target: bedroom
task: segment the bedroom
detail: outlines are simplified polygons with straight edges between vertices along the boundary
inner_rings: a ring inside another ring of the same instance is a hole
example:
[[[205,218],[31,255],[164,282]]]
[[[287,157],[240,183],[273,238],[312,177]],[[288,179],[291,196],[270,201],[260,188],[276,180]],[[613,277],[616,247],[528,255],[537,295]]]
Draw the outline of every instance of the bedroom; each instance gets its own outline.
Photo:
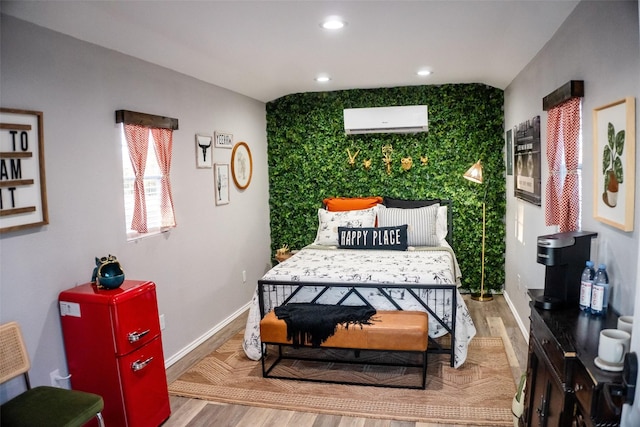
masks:
[[[45,137],[50,224],[43,229],[2,236],[1,320],[19,319],[28,335],[28,346],[35,364],[31,374],[35,383],[49,383],[49,371],[66,368],[56,302],[59,291],[90,280],[94,257],[114,253],[121,261],[128,276],[152,280],[158,283],[160,312],[166,317],[165,356],[175,361],[197,341],[245,307],[267,266],[272,248],[288,242],[270,242],[270,225],[265,103],[105,49],[7,16],[2,16],[2,106],[45,110]],[[540,113],[541,98],[570,79],[584,79],[587,85],[583,116],[585,143],[590,144],[591,109],[625,96],[639,96],[637,2],[607,6],[586,1],[580,4],[555,36],[505,90],[504,125],[510,127]],[[176,132],[190,149],[174,152],[174,163],[186,165],[174,183],[179,227],[170,233],[129,244],[119,232],[122,228],[121,209],[121,174],[108,166],[119,162],[119,151],[112,145],[118,136],[112,119],[114,110],[125,108],[180,118],[180,130]],[[527,288],[542,288],[542,266],[535,263],[535,237],[554,231],[545,225],[540,208],[515,201],[511,176],[506,179],[506,229],[505,290],[526,331],[528,324]],[[207,171],[194,168],[193,133],[237,129],[235,136],[250,142],[255,168],[251,186],[242,193],[232,193],[229,206],[212,206],[213,183]],[[584,191],[583,228],[599,232],[602,258],[619,264],[615,287],[626,292],[617,292],[613,303],[622,311],[633,311],[637,296],[639,244],[637,232],[623,233],[595,221],[591,214],[592,194]],[[524,246],[514,239],[516,219],[524,219]],[[591,168],[585,168],[584,182],[593,180]],[[635,31],[633,42],[623,36]],[[286,215],[285,206],[274,215]],[[246,285],[240,272],[247,271]],[[614,42],[620,50],[607,48]],[[559,60],[568,56],[572,59],[566,63]],[[217,272],[211,281],[211,268]]]

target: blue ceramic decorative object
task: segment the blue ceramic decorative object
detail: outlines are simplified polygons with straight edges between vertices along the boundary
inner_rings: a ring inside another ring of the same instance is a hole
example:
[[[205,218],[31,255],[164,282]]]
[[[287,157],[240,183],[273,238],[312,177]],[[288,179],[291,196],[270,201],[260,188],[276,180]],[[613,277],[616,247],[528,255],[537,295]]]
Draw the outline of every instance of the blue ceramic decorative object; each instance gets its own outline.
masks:
[[[100,288],[111,289],[115,289],[121,286],[124,281],[125,276],[122,268],[115,256],[111,255],[107,257],[95,258],[96,266],[93,271],[92,282],[96,283]]]

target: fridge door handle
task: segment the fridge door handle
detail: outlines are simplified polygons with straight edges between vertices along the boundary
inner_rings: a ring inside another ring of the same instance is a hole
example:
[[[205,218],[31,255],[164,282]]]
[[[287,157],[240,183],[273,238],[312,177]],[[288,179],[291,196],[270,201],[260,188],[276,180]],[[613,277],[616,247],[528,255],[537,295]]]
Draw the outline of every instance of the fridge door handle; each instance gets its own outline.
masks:
[[[128,334],[128,340],[130,343],[134,343],[138,341],[150,332],[150,328],[146,330],[141,332],[132,332]]]
[[[135,372],[139,371],[143,369],[153,360],[153,356],[143,361],[138,360],[132,363],[131,368],[134,372]]]

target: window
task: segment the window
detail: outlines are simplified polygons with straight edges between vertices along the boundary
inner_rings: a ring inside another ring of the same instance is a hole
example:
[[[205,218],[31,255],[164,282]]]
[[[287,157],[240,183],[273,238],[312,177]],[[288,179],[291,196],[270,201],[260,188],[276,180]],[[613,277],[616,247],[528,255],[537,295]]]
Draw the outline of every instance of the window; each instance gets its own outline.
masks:
[[[549,162],[549,178],[546,191],[547,201],[545,213],[546,225],[558,225],[560,232],[580,230],[581,220],[581,203],[582,185],[581,178],[582,156],[582,142],[581,127],[582,123],[581,98],[575,97],[549,109],[547,127],[547,158]]]
[[[170,178],[173,130],[177,128],[177,119],[173,119],[121,110],[116,112],[116,123],[122,123],[121,139],[123,170],[123,182],[127,236],[129,240],[159,233],[176,226]]]
[[[149,130],[149,142],[147,150],[146,162],[146,166],[144,174],[144,181],[147,227],[147,233],[141,233],[132,229],[132,224],[134,208],[134,196],[135,175],[129,154],[129,150],[124,131],[124,126],[122,126],[121,135],[122,155],[124,190],[124,201],[127,239],[133,239],[147,235],[152,235],[162,232],[161,221],[161,193],[160,189],[161,185],[161,171],[155,153],[153,137]]]

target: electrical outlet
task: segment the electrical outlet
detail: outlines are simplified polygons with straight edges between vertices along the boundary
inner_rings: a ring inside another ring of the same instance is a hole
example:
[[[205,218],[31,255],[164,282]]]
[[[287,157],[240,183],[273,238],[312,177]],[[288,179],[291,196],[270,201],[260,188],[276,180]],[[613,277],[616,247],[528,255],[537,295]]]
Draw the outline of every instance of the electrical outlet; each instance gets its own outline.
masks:
[[[518,290],[520,290],[521,292],[522,288],[521,278],[520,274],[517,274],[517,282]]]
[[[159,317],[160,329],[163,330],[164,330],[166,325],[165,322],[165,315],[163,314],[162,313]]]
[[[59,388],[63,388],[70,389],[69,381],[71,377],[71,374],[65,376],[61,376],[58,368],[50,373],[50,378],[51,386]]]
[[[60,379],[62,379],[59,369],[53,370],[55,371],[50,372],[50,378],[51,386],[59,388],[62,388],[58,381]]]
[[[243,270],[242,272],[242,276],[243,284],[246,284],[247,279],[246,270]]]

